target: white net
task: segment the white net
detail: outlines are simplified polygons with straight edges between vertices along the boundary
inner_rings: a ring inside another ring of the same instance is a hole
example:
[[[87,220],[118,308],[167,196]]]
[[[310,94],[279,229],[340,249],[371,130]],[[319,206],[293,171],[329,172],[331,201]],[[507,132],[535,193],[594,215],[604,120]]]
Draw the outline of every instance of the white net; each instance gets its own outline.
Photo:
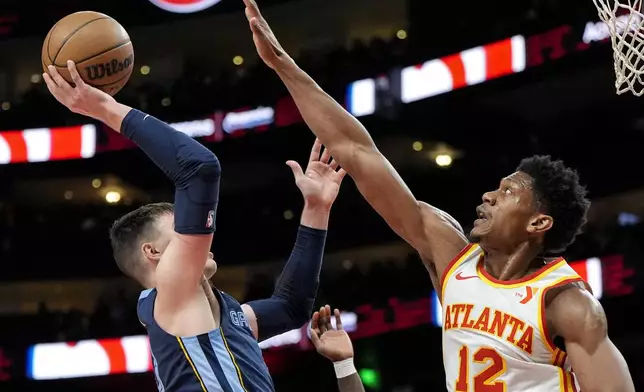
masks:
[[[614,55],[614,65],[616,77],[615,86],[618,95],[630,91],[637,96],[644,95],[644,14],[642,14],[642,0],[593,0],[600,18],[606,25],[611,38]]]

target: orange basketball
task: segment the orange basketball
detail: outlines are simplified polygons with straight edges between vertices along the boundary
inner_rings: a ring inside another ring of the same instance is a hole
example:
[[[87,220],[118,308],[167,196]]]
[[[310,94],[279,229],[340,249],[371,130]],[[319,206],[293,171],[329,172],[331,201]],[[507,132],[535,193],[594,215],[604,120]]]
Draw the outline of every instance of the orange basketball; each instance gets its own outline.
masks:
[[[123,88],[132,74],[134,63],[133,45],[127,32],[117,21],[107,15],[90,11],[82,11],[67,16],[54,25],[45,38],[42,50],[42,64],[46,73],[48,65],[54,65],[65,80],[72,82],[66,63],[69,59],[75,62],[80,75],[85,82],[110,94],[114,95]]]

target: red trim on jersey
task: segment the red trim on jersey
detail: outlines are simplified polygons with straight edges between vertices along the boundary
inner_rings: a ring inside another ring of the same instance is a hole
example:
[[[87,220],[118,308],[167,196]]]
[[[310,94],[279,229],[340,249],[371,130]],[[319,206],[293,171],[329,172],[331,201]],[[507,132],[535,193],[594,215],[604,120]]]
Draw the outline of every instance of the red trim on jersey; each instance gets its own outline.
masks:
[[[564,391],[569,392],[570,390],[569,379],[568,374],[569,373],[564,370],[560,370],[563,372],[563,381]]]
[[[440,286],[441,290],[443,289],[447,275],[449,271],[461,258],[468,251],[476,244],[469,243],[453,258],[444,270],[441,276],[440,282]]]
[[[571,383],[572,391],[574,392],[578,392],[575,381],[575,377],[574,372],[571,371],[570,373]]]
[[[477,266],[478,271],[486,278],[490,281],[495,284],[502,285],[510,285],[524,283],[539,277],[544,274],[557,267],[557,264],[563,260],[564,260],[562,256],[545,265],[536,271],[528,275],[518,279],[510,280],[500,280],[494,277],[488,273],[484,267],[482,262],[479,262]]]
[[[549,290],[560,287],[573,282],[584,281],[579,277],[571,277],[551,286],[547,286],[542,289],[540,305],[540,310],[541,320],[538,321],[541,323],[542,330],[544,335],[543,338],[548,346],[555,352],[560,351],[556,346],[552,340],[549,332],[546,317],[546,295]],[[561,365],[558,365],[555,357],[555,365],[562,366],[565,362],[566,355],[564,352],[563,360],[561,361]]]
[[[554,357],[553,361],[553,365],[560,367],[562,367],[561,364],[562,363],[563,363],[561,359],[564,355],[564,352],[560,350],[557,350]]]
[[[563,368],[565,365],[567,358],[567,354],[565,351],[559,350],[562,354],[560,358],[559,363],[556,365]]]

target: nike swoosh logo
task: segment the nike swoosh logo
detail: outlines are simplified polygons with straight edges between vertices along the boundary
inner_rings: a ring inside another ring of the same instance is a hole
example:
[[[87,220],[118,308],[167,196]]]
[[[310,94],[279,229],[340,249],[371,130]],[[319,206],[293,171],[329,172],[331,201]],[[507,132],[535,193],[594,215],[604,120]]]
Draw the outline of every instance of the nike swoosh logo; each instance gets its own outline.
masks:
[[[146,114],[144,117],[143,121],[144,121],[150,116]]]
[[[462,276],[462,272],[460,272],[454,277],[458,280],[464,280],[478,278],[478,276]]]

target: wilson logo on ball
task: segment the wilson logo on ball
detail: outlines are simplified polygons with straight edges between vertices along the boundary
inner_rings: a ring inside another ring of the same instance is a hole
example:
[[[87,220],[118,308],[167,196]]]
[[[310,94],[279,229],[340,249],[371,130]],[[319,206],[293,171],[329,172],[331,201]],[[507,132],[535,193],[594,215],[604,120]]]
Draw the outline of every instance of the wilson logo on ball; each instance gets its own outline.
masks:
[[[192,13],[201,11],[206,9],[220,2],[222,0],[149,0],[151,3],[164,10],[175,13]]]
[[[88,79],[92,81],[104,78],[106,76],[111,76],[117,74],[126,70],[132,66],[133,62],[133,54],[121,61],[114,59],[109,62],[100,64],[96,64],[84,67]]]

